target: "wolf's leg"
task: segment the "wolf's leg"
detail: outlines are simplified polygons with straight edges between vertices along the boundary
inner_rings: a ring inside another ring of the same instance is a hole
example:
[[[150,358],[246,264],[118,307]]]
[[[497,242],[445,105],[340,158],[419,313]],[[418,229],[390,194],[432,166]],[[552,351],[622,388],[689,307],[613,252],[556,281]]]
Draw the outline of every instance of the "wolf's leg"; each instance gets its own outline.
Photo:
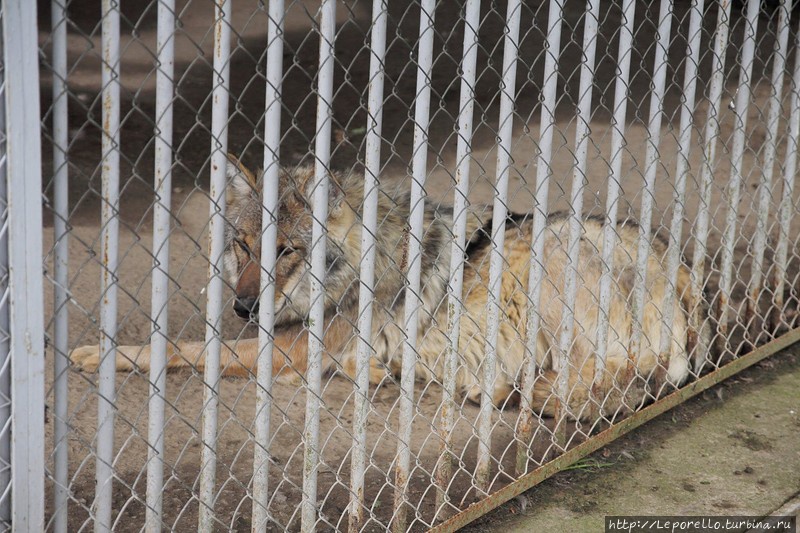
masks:
[[[275,338],[275,348],[273,354],[273,375],[282,378],[304,375],[307,367],[307,334],[294,330],[278,331]],[[220,354],[220,364],[223,376],[246,376],[255,371],[258,355],[258,339],[247,339],[246,340],[223,342]],[[179,342],[176,346],[170,343],[167,348],[168,357],[167,364],[168,369],[191,367],[203,371],[205,364],[206,343],[201,342]],[[149,344],[142,346],[121,346],[117,348],[116,365],[117,371],[148,371],[150,367],[151,348]],[[73,350],[70,354],[70,360],[80,370],[88,372],[96,372],[100,363],[99,345],[90,345]]]
[[[177,348],[172,344],[168,344],[167,349],[168,358],[167,363],[167,368],[175,368],[197,366],[202,368],[205,344],[201,342],[179,342]],[[118,371],[131,371],[135,369],[146,371],[150,369],[151,345],[142,346],[118,346],[116,356],[116,367]],[[98,369],[101,357],[98,345],[88,345],[73,350],[70,354],[70,361],[80,370],[93,373]]]
[[[301,328],[283,330],[279,329],[275,333],[272,360],[272,375],[278,382],[293,383],[298,383],[305,374],[308,364],[308,331]],[[228,344],[234,348],[235,352],[223,345],[220,362],[223,372],[223,376],[247,377],[256,373],[259,353],[258,346],[258,338],[244,340]],[[328,365],[323,361],[323,368]]]
[[[369,384],[377,386],[382,384],[390,375],[399,376],[400,370],[396,364],[389,363],[388,365],[380,362],[376,357],[370,357],[369,364]],[[342,369],[351,379],[356,380],[356,357],[346,357],[342,363]]]
[[[223,343],[220,354],[220,365],[225,376],[243,376],[255,370],[258,353],[258,339],[248,339],[240,341]],[[192,367],[199,371],[205,368],[205,342],[181,342],[178,346],[168,345],[168,355],[167,368],[172,369],[186,367]],[[121,346],[117,348],[116,365],[117,371],[131,371],[135,369],[142,371],[150,371],[151,345],[143,346]],[[98,345],[90,345],[73,350],[70,355],[71,362],[81,371],[96,372],[101,360]],[[277,375],[286,365],[286,359],[281,353],[281,345],[287,343],[278,343],[276,338],[276,349],[273,358],[273,368]],[[235,352],[227,347],[233,345]]]

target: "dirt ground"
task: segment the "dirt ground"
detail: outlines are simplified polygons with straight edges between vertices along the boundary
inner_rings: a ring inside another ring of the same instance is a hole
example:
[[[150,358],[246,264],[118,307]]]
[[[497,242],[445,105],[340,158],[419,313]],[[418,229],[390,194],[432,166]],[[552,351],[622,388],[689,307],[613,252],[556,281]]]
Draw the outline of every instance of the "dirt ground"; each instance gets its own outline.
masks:
[[[169,336],[176,340],[202,340],[205,332],[206,232],[209,209],[207,191],[210,146],[212,3],[180,0],[176,48],[175,151]],[[152,242],[155,8],[149,2],[123,2],[122,45],[122,181],[119,289],[119,343],[146,344],[151,333],[150,309]],[[96,344],[99,336],[100,76],[99,0],[69,7],[70,163],[70,345]],[[177,531],[194,531],[197,520],[204,384],[200,373],[186,371],[168,375],[164,526]],[[339,3],[337,18],[333,167],[357,168],[362,164],[369,55],[370,3],[360,0]],[[255,0],[241,0],[235,6],[228,149],[256,168],[262,156],[264,78],[265,12]],[[459,90],[457,72],[463,36],[459,4],[445,1],[437,8],[427,183],[428,201],[451,203]],[[226,379],[221,382],[216,507],[219,529],[249,530],[255,387],[250,379]],[[314,92],[318,41],[309,16],[315,15],[319,2],[292,3],[286,17],[281,158],[287,164],[310,161],[316,106]],[[547,3],[533,1],[524,3],[515,120],[514,166],[509,192],[511,210],[529,213],[535,202],[536,155]],[[406,176],[411,156],[415,80],[414,58],[419,8],[390,3],[382,150],[385,175]],[[140,530],[144,517],[148,376],[134,373],[117,377],[114,507],[117,530]],[[499,76],[505,7],[493,3],[482,8],[470,198],[473,203],[492,203]],[[352,415],[352,384],[339,375],[325,381],[321,417],[320,529],[346,528]],[[270,479],[274,529],[299,528],[304,391],[278,385],[274,390]],[[769,54],[774,42],[776,18],[765,12],[760,19],[753,102],[749,110],[734,293],[739,303],[749,279],[750,240],[755,227],[755,200],[766,136]],[[641,6],[638,13],[632,60],[620,216],[637,220],[644,171],[656,8]],[[611,113],[620,6],[604,3],[601,15],[588,162],[584,182],[584,212],[604,213],[611,144]],[[97,396],[94,376],[69,372],[70,531],[91,529]],[[574,163],[575,112],[581,56],[582,2],[566,2],[550,204],[552,210],[567,208]],[[668,86],[658,163],[653,230],[663,234],[671,221],[680,109],[688,2],[678,2],[669,52]],[[390,518],[393,496],[397,383],[375,390],[368,428],[370,456],[365,497],[371,503],[368,530],[383,528]],[[440,444],[435,432],[440,388],[418,382],[410,499],[418,507],[412,527],[422,530],[433,518],[435,496],[431,479]],[[734,116],[729,104],[734,95],[744,23],[736,5],[727,64],[729,85],[724,95],[709,244],[710,290],[716,286],[717,253],[726,213],[724,191],[730,172],[730,150]],[[456,430],[460,469],[451,486],[454,505],[462,506],[477,497],[470,476],[475,466],[477,407],[465,404]],[[493,446],[494,489],[509,481],[515,452],[513,430],[518,412],[514,408],[496,413]],[[698,205],[697,182],[701,158],[699,137],[706,120],[707,102],[697,99],[684,229],[685,255],[691,256],[690,233]],[[50,126],[49,14],[40,2],[43,124]],[[706,95],[711,59],[709,44],[717,13],[712,9],[705,14],[699,95]],[[233,340],[255,336],[256,328],[237,319],[228,306],[224,316],[224,338]],[[532,445],[532,457],[542,458],[550,451],[549,420],[544,420]],[[52,266],[52,212],[46,208],[44,238],[48,273]],[[769,223],[775,223],[782,165],[776,165]],[[47,199],[51,196],[51,159],[43,160]],[[780,133],[777,161],[783,162],[786,137]],[[800,235],[800,220],[794,216],[790,235]],[[52,291],[47,291],[46,310],[52,311]],[[45,155],[51,149],[45,132]]]

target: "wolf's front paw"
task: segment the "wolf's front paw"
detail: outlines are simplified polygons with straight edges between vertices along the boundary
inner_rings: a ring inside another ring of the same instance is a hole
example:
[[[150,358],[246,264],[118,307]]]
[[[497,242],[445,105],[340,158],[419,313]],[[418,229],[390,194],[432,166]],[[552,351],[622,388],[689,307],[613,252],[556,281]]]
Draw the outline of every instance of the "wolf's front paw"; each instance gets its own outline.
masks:
[[[70,360],[77,369],[87,372],[96,372],[100,364],[99,345],[91,345],[78,348],[70,352]]]

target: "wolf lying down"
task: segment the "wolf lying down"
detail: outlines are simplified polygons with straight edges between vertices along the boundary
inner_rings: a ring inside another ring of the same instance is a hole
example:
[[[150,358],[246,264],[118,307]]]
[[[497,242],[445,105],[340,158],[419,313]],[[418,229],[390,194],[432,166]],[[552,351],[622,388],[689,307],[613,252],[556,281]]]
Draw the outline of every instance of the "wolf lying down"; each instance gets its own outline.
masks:
[[[273,371],[278,380],[299,382],[308,365],[306,322],[310,306],[310,256],[312,227],[313,168],[299,167],[280,171],[275,304],[276,317]],[[324,369],[355,375],[356,334],[363,178],[333,173],[330,187],[327,253]],[[404,272],[407,258],[409,191],[396,182],[383,182],[379,194],[372,343],[376,353],[370,362],[370,383],[380,384],[388,375],[399,375],[403,340]],[[502,276],[501,309],[493,401],[501,407],[518,388],[524,362],[528,279],[532,225],[531,217],[510,215],[506,222],[504,252],[507,268]],[[447,339],[447,278],[450,264],[452,208],[426,204],[422,251],[417,376],[441,381]],[[232,156],[228,168],[226,249],[224,261],[231,286],[236,287],[235,312],[247,320],[257,313],[260,282],[261,189],[254,174]],[[681,264],[674,300],[674,324],[668,353],[660,354],[664,293],[671,289],[665,275],[664,244],[655,239],[647,264],[647,290],[641,347],[634,360],[639,374],[651,377],[661,361],[668,382],[676,386],[684,382],[690,371],[688,313],[696,304],[706,309],[705,302],[691,302],[690,271]],[[459,346],[461,365],[457,375],[457,387],[470,401],[480,402],[490,250],[491,219],[478,210],[469,213]],[[569,411],[580,418],[588,416],[587,404],[594,375],[599,286],[602,270],[603,222],[590,218],[584,222],[578,266],[579,285],[574,311],[574,340],[569,356]],[[568,220],[554,215],[547,222],[543,259],[545,279],[541,289],[541,326],[537,341],[537,367],[542,371],[534,386],[533,407],[544,416],[553,416],[556,404],[554,390],[558,332],[563,312],[562,291],[567,264]],[[611,415],[620,407],[625,378],[632,319],[630,303],[634,280],[638,227],[620,222],[614,260],[614,287],[609,316],[610,324],[606,365],[599,389],[607,397],[602,410]],[[245,375],[256,370],[257,338],[223,344],[221,363],[225,375]],[[168,367],[204,367],[203,342],[181,342],[169,347]],[[149,369],[150,346],[119,346],[116,365],[119,370]],[[86,346],[70,353],[76,367],[92,372],[99,365],[98,346]],[[696,368],[703,354],[694,361]]]

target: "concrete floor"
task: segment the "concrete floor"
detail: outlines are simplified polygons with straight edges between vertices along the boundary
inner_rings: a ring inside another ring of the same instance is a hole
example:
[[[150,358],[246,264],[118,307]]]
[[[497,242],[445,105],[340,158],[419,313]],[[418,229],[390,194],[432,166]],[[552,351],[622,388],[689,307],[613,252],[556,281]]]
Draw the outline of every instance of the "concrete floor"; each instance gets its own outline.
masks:
[[[800,514],[800,346],[795,346],[766,360],[654,420],[592,455],[568,471],[560,473],[468,526],[464,531],[545,532],[603,531],[605,515],[741,515]]]

